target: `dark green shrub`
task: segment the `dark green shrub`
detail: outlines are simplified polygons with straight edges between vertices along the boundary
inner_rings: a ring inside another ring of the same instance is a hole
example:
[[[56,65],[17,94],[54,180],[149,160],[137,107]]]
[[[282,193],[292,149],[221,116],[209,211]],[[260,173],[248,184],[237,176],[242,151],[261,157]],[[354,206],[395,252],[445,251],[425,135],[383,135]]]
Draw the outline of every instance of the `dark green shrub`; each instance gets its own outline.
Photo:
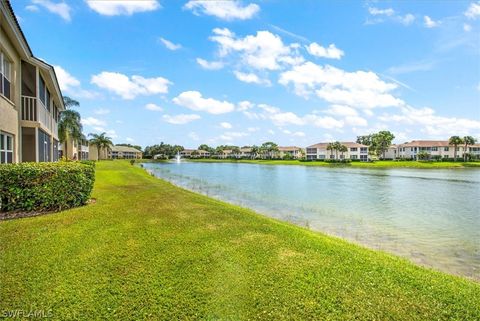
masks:
[[[32,163],[4,164],[0,165],[0,211],[53,211],[62,210],[86,204],[90,197],[95,177],[94,163],[90,162],[86,163],[80,162],[58,162],[54,163]]]

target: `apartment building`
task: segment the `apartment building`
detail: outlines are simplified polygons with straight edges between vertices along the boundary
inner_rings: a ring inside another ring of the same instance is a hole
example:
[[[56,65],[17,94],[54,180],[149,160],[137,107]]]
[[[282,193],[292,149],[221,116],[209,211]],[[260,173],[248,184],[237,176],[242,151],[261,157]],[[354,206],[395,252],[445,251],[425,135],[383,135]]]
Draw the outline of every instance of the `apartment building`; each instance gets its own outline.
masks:
[[[184,149],[184,150],[179,152],[180,156],[186,158],[205,157],[209,157],[210,155],[210,153],[209,152],[204,150],[190,149]]]
[[[18,23],[9,1],[0,1],[0,159],[1,163],[57,161],[59,156],[58,127],[59,114],[64,108],[63,99],[53,67],[45,62],[35,57]]]
[[[89,141],[83,134],[81,139],[77,141],[78,140],[69,139],[67,143],[59,143],[59,158],[65,157],[72,160],[89,160]]]
[[[306,159],[309,160],[329,160],[327,159],[336,160],[350,159],[352,160],[369,161],[368,150],[368,146],[360,144],[353,142],[341,142],[341,144],[347,147],[347,151],[343,153],[339,151],[331,150],[326,149],[330,143],[320,143],[316,144],[306,147]]]
[[[108,152],[108,158],[115,159],[141,159],[142,157],[142,152],[132,147],[124,146],[111,146],[111,147]]]
[[[280,146],[278,147],[279,153],[279,157],[281,158],[283,158],[287,155],[289,155],[293,158],[297,159],[302,157],[303,155],[303,149],[299,147],[295,146]]]
[[[455,154],[455,147],[449,144],[447,140],[442,141],[438,140],[415,140],[413,141],[398,145],[397,148],[396,158],[409,159],[417,159],[420,152],[426,152],[430,157],[437,158],[454,158]],[[476,156],[476,158],[480,158],[480,144],[468,145],[466,150],[464,145],[458,145],[456,153],[458,158],[463,158],[465,153],[470,153]]]

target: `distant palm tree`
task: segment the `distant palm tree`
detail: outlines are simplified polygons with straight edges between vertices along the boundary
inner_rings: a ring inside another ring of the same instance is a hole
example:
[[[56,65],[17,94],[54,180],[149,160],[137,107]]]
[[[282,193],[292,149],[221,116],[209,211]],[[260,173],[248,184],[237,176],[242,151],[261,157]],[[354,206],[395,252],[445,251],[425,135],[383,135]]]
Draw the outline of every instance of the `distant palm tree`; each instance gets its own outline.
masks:
[[[454,146],[454,161],[456,161],[457,157],[457,146],[462,144],[463,142],[462,138],[458,136],[451,136],[449,140],[449,144]]]
[[[256,158],[259,152],[259,147],[255,145],[254,144],[251,148],[251,158],[254,159]]]
[[[69,109],[71,107],[76,107],[80,106],[80,103],[78,101],[71,98],[67,96],[64,96],[63,99],[64,105],[66,109]]]
[[[334,155],[333,154],[333,151],[336,150],[336,144],[331,142],[332,143],[328,143],[327,148],[327,150],[331,151],[330,152],[330,156]]]
[[[474,145],[476,143],[476,139],[474,137],[470,136],[465,136],[464,138],[463,136],[464,150],[464,160],[466,163],[467,159],[467,149],[468,145]]]
[[[79,141],[82,137],[82,130],[81,117],[79,113],[73,110],[66,110],[61,112],[60,117],[58,124],[58,129],[59,141],[63,144],[65,153],[64,156],[68,158],[67,147],[67,143],[70,139],[73,141]]]
[[[100,160],[100,151],[101,149],[105,149],[109,150],[111,145],[113,145],[113,144],[110,137],[107,137],[105,132],[104,132],[100,134],[93,134],[91,133],[88,135],[92,137],[89,142],[97,147],[97,152],[98,160]]]
[[[340,144],[340,147],[339,145],[338,149],[341,153],[342,157],[343,160],[343,157],[344,153],[348,151],[348,150],[347,146],[346,146],[342,144]]]

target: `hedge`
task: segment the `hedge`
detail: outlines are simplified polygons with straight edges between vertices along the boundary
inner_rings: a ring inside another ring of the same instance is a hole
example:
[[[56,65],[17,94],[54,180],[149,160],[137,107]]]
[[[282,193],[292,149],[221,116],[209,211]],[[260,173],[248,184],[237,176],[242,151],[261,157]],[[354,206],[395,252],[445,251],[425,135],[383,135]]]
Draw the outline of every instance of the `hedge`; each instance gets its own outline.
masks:
[[[86,204],[90,197],[95,178],[95,172],[94,163],[80,162],[57,162],[53,163],[34,163],[0,164],[0,211],[58,211]]]

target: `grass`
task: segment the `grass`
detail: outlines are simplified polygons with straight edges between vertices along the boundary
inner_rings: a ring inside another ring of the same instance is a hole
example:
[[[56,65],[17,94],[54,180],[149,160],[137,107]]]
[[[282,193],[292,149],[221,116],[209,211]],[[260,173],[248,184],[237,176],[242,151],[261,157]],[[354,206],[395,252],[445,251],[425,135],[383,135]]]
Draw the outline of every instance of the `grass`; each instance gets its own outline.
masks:
[[[43,216],[0,222],[0,316],[17,309],[25,311],[41,310],[60,320],[316,320],[480,320],[480,283],[416,266],[403,259],[261,216],[253,212],[184,190],[150,176],[141,169],[121,160],[97,163],[97,178],[94,191],[96,203],[83,207]]]
[[[310,161],[288,160],[252,160],[218,159],[191,159],[188,161],[199,162],[204,162],[208,163],[215,162],[242,163],[256,164],[273,165],[298,165],[307,166],[340,167],[369,168],[467,168],[480,168],[480,162],[447,162],[425,161],[386,161],[364,162],[353,162],[344,164],[338,163],[332,163],[320,161]]]

